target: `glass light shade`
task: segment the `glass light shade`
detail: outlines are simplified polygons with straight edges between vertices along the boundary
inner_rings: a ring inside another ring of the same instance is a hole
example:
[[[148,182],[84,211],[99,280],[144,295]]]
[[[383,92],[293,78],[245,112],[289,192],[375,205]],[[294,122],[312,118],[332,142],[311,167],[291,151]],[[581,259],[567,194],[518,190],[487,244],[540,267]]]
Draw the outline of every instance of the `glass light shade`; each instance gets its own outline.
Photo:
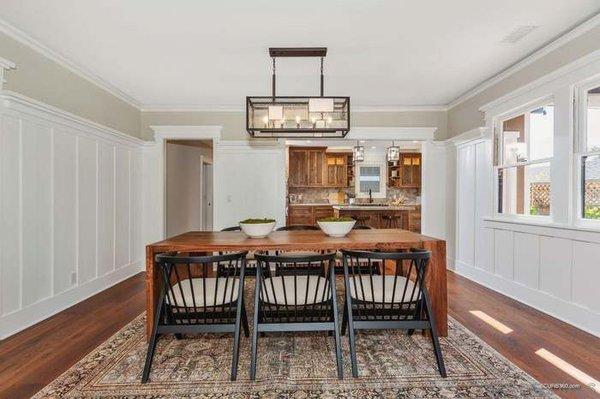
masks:
[[[334,100],[331,98],[309,98],[309,112],[330,113],[334,111]]]
[[[387,148],[387,160],[390,161],[398,161],[400,157],[400,148],[397,146],[393,145]]]
[[[268,109],[268,119],[271,120],[282,120],[283,118],[283,107],[281,106],[269,106]]]
[[[358,145],[353,147],[353,161],[356,162],[360,162],[364,161],[364,146]]]

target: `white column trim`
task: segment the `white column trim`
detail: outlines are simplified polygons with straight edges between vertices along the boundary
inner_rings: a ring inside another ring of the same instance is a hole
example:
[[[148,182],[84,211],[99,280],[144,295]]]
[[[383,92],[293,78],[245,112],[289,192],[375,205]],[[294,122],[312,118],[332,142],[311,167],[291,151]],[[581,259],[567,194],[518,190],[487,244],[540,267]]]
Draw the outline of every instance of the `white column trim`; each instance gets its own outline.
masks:
[[[4,78],[4,71],[7,70],[13,69],[17,68],[15,63],[4,58],[0,57],[0,90],[2,90],[3,86],[3,85],[6,81]]]

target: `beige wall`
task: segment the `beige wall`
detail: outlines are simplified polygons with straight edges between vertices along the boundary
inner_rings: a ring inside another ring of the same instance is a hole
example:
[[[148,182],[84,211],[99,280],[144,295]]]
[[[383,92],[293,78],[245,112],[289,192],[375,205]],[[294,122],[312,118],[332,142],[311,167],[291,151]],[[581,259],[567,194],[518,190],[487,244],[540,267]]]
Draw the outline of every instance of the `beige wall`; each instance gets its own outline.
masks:
[[[245,128],[245,113],[241,112],[142,112],[142,138],[146,140],[152,140],[154,134],[149,126],[158,125],[223,125],[222,136],[224,140],[246,140],[250,138]],[[353,112],[351,116],[352,127],[437,127],[436,138],[441,139],[446,138],[446,112],[440,111],[412,111],[408,112]]]
[[[27,46],[0,32],[0,56],[15,63],[17,69],[8,71],[5,75],[6,82],[4,88],[24,95],[119,131],[140,138],[140,111],[134,107],[103,89],[44,56]]]
[[[448,111],[448,138],[452,137],[477,127],[485,125],[483,114],[478,110],[481,106],[504,95],[561,67],[572,62],[585,55],[600,49],[600,26],[598,26],[558,48],[531,64],[473,97],[455,106]]]

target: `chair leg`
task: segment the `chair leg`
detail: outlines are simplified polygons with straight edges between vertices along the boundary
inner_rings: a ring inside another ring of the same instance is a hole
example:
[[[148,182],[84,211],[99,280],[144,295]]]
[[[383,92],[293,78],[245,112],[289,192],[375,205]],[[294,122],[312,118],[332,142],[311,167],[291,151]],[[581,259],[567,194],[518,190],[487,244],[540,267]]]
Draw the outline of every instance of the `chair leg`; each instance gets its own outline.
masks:
[[[245,304],[246,303],[242,302],[242,313],[241,318],[242,326],[244,333],[244,335],[246,338],[250,336],[249,330],[249,326],[247,314]]]
[[[334,335],[336,355],[336,362],[338,375],[338,379],[343,379],[343,363],[341,347],[341,342],[339,321],[338,308],[337,295],[335,283],[335,272],[333,268],[333,263],[330,266],[331,275],[330,273],[330,281],[334,281],[331,285],[332,289],[332,307],[334,327]]]
[[[347,308],[344,304],[343,311],[343,313],[341,329],[341,334],[342,336],[345,335],[347,324]]]
[[[235,314],[235,326],[233,332],[233,358],[231,361],[231,381],[235,381],[237,377],[237,368],[239,359],[240,339],[240,329],[244,315],[246,314],[246,310],[244,306],[244,275],[245,265],[244,265],[240,274],[240,280],[238,296],[239,300],[236,307]]]
[[[345,281],[345,296],[346,294],[345,306],[347,314],[348,329],[349,335],[349,339],[350,353],[352,373],[353,377],[358,377],[358,371],[356,355],[355,338],[355,334],[353,321],[352,308],[352,301],[350,293],[350,287],[349,278],[347,270],[345,265],[344,279]]]
[[[156,309],[155,317],[153,326],[151,339],[149,344],[146,358],[142,376],[142,383],[146,383],[148,381],[151,368],[152,362],[156,347],[158,337],[159,337],[158,331],[158,326],[163,313],[164,290],[161,290],[159,297],[160,298],[158,303]]]
[[[258,334],[258,321],[259,315],[260,297],[260,275],[261,273],[258,269],[257,272],[255,290],[255,302],[254,306],[253,327],[252,335],[251,352],[250,380],[255,380],[257,363],[257,356]]]
[[[427,315],[431,329],[430,332],[432,342],[434,349],[436,360],[440,374],[445,379],[447,375],[444,362],[440,344],[439,343],[435,318],[432,312],[428,293],[425,287],[423,291],[424,305],[424,310]]]

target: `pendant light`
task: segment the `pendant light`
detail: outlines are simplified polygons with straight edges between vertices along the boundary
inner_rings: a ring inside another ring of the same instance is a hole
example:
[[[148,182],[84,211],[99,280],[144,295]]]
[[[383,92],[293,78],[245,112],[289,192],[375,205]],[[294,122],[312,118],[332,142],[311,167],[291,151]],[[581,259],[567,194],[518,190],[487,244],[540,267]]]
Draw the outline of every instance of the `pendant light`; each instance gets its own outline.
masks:
[[[400,147],[395,145],[394,141],[392,141],[392,145],[391,146],[387,148],[387,161],[391,162],[398,161],[400,157]]]
[[[360,145],[358,140],[356,144],[353,148],[353,162],[363,162],[364,160],[364,146]]]

